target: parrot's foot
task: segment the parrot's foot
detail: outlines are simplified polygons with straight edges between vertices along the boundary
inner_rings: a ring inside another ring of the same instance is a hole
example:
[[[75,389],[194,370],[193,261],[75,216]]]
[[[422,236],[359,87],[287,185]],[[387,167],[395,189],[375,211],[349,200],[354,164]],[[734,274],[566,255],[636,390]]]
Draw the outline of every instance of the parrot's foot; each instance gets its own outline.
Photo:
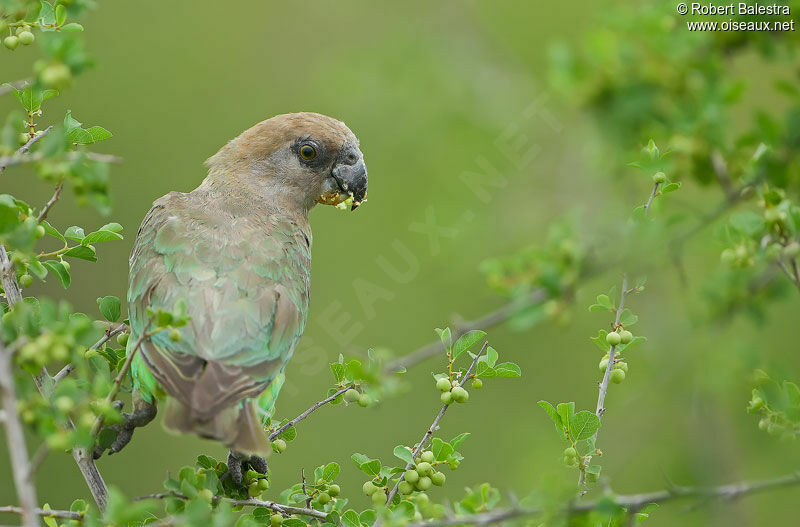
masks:
[[[256,456],[252,456],[230,450],[227,460],[228,471],[221,478],[229,477],[238,486],[243,486],[244,474],[251,469],[260,474],[268,476],[268,467],[264,458]]]
[[[133,403],[134,409],[132,413],[122,413],[123,422],[105,428],[116,432],[115,438],[111,444],[104,446],[100,444],[96,444],[93,454],[94,459],[99,459],[107,449],[111,455],[120,451],[131,441],[135,428],[144,426],[151,422],[156,416],[157,410],[156,406],[145,401],[139,397],[135,396]],[[123,403],[117,400],[114,405],[120,409]]]

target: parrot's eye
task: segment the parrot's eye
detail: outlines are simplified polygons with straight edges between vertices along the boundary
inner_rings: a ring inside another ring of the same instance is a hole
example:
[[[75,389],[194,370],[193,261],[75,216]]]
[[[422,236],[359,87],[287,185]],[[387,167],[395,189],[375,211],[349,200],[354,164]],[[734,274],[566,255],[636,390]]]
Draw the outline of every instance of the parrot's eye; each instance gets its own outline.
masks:
[[[315,158],[317,154],[316,149],[312,146],[307,144],[299,147],[299,154],[302,159],[307,160],[311,160]]]

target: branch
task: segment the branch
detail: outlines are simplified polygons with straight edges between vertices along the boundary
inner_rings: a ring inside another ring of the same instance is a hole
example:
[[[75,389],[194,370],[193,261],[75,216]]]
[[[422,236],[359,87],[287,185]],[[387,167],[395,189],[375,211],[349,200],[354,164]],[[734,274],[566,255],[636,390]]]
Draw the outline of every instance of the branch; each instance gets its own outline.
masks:
[[[8,156],[0,156],[0,173],[6,167],[29,163],[33,163],[41,161],[46,158],[40,151],[26,155],[15,154]],[[73,161],[83,157],[93,161],[105,163],[119,163],[123,162],[123,158],[109,154],[104,154],[93,152],[76,152],[65,153],[64,158],[68,161]],[[35,139],[39,139],[43,134],[39,134]]]
[[[223,501],[231,504],[235,506],[245,506],[262,507],[270,509],[286,516],[293,515],[298,515],[307,516],[323,520],[327,519],[327,513],[310,508],[295,507],[274,502],[255,499],[240,500],[218,496],[214,496],[211,501],[218,502]],[[134,501],[140,501],[150,499],[162,499],[175,498],[188,501],[191,498],[179,493],[156,493],[135,498]]]
[[[800,471],[795,473],[769,480],[737,483],[708,488],[686,487],[676,487],[655,492],[629,495],[619,495],[596,501],[570,504],[562,509],[564,515],[581,514],[608,507],[610,500],[617,505],[627,509],[629,513],[634,513],[651,503],[661,504],[672,501],[694,497],[727,501],[733,501],[742,497],[777,488],[793,486],[800,484]],[[460,515],[434,521],[410,523],[405,527],[445,527],[457,525],[488,525],[523,517],[534,516],[553,511],[551,509],[537,508],[518,508],[503,509],[469,516]]]
[[[6,167],[14,164],[18,164],[17,160],[25,157],[24,154],[26,154],[32,146],[50,132],[54,127],[51,125],[43,131],[31,138],[12,155],[0,157],[0,174],[4,171]]]
[[[531,292],[521,300],[512,301],[497,309],[479,317],[475,320],[462,322],[455,327],[453,333],[454,341],[472,329],[481,329],[485,330],[502,323],[508,320],[522,308],[531,305],[541,303],[550,296],[545,288],[539,288]],[[398,358],[386,364],[384,369],[385,373],[395,373],[423,361],[440,353],[444,349],[441,341],[437,339],[404,356]]]
[[[660,183],[656,182],[657,183],[654,183],[653,189],[648,200],[644,206],[644,215],[646,216],[649,211],[649,207],[650,208],[655,197],[657,196]]]
[[[36,490],[30,478],[31,468],[23,430],[19,417],[14,381],[12,371],[12,356],[0,340],[0,388],[6,420],[4,424],[14,483],[21,508],[23,519],[23,524],[27,527],[35,527],[39,525],[35,510],[37,502]]]
[[[309,416],[310,414],[326,404],[329,403],[348,390],[353,387],[353,385],[349,385],[338,390],[326,398],[313,404],[313,405],[296,417],[283,425],[269,435],[269,440],[272,441],[284,432]]]
[[[65,510],[55,510],[36,508],[34,510],[35,515],[43,517],[59,518],[75,520],[81,521],[84,518],[82,513]],[[22,508],[14,506],[0,506],[0,513],[24,514]]]
[[[418,456],[423,449],[426,443],[430,440],[434,433],[439,427],[439,423],[450,405],[445,404],[438,413],[433,422],[424,434],[412,454],[412,460]],[[411,469],[415,465],[412,463],[408,463],[403,474],[401,474],[387,498],[386,505],[391,504],[398,491],[400,482],[404,480],[405,472]],[[488,341],[485,341],[479,352],[474,359],[463,378],[465,382],[469,378],[476,366],[479,359],[488,346]]]
[[[47,202],[37,217],[37,223],[39,223],[45,219],[48,213],[53,206],[58,200],[63,189],[63,181],[58,183],[52,196]]]
[[[97,350],[109,340],[115,336],[127,330],[128,326],[125,324],[121,324],[112,330],[110,326],[101,338],[88,349]],[[55,375],[52,378],[55,385],[69,375],[75,368],[74,364],[68,363]]]
[[[609,360],[602,380],[600,384],[599,389],[596,411],[598,418],[602,419],[605,411],[604,403],[607,392],[611,374],[615,360],[615,354],[616,346],[611,346],[609,352]],[[619,305],[616,310],[616,314],[614,324],[614,330],[618,327],[620,323],[621,314],[623,310],[626,297],[629,292],[627,280],[627,276],[624,276],[623,279]],[[594,438],[596,439],[599,432],[599,428],[595,433]]]

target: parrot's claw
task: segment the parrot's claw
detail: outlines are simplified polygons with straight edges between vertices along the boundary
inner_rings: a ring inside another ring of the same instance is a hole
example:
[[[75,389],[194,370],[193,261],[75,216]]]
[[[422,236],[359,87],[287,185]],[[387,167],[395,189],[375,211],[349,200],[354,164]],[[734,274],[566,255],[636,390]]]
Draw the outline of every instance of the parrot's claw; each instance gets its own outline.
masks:
[[[107,427],[117,433],[113,442],[107,446],[97,444],[94,449],[93,454],[93,459],[99,459],[107,449],[110,455],[114,454],[120,451],[131,441],[135,428],[145,426],[155,418],[157,411],[155,404],[150,404],[138,397],[134,397],[134,411],[130,413],[122,413],[123,422]],[[123,404],[122,401],[115,401],[114,406],[120,410]]]
[[[251,469],[260,474],[268,476],[268,467],[265,459],[261,457],[248,455],[231,450],[228,455],[227,462],[228,469],[221,479],[228,477],[239,487],[243,487],[244,478],[244,474]]]

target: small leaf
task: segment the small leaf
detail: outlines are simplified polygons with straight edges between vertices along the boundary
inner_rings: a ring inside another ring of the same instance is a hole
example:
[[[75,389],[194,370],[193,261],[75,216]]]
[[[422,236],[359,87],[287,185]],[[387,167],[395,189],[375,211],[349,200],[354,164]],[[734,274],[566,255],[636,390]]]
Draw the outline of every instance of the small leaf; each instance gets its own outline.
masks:
[[[69,23],[62,26],[60,29],[61,32],[71,33],[72,32],[82,32],[84,29],[82,25],[78,23]]]
[[[678,182],[672,182],[667,184],[661,189],[661,193],[663,194],[667,194],[675,191],[679,189],[682,183]]]
[[[413,456],[411,451],[407,447],[399,445],[394,448],[393,453],[396,457],[404,461],[409,464],[413,464]]]
[[[119,298],[115,296],[107,296],[96,299],[103,316],[110,322],[115,322],[119,319],[121,311],[121,303]]]
[[[439,438],[433,438],[431,450],[435,457],[436,461],[446,461],[455,450],[451,444],[444,441]]]
[[[84,245],[89,245],[95,243],[107,241],[121,240],[124,238],[120,234],[107,230],[98,230],[87,235],[82,239],[81,244]]]
[[[638,321],[638,317],[632,313],[630,309],[625,308],[620,315],[620,323],[624,326],[630,326],[634,325]]]
[[[453,347],[453,357],[454,359],[464,352],[470,349],[478,342],[486,336],[486,332],[479,330],[471,330],[460,337]]]
[[[332,462],[327,464],[323,470],[322,477],[326,482],[332,482],[340,472],[340,466],[336,462]]]
[[[516,364],[511,362],[508,362],[499,364],[494,368],[496,372],[497,377],[521,377],[521,371],[520,367]]]
[[[443,345],[446,351],[450,351],[452,347],[452,339],[451,332],[449,327],[445,328],[446,329],[435,328],[436,333],[438,334]]]
[[[337,362],[332,364],[331,362],[330,367],[334,377],[337,383],[341,383],[344,378],[345,369],[343,364]]]
[[[358,515],[355,510],[349,509],[341,516],[341,522],[344,527],[361,527],[361,523]]]
[[[93,262],[97,262],[96,252],[94,248],[90,246],[83,245],[79,245],[71,248],[62,254],[63,256],[77,258]]]
[[[55,260],[48,260],[41,263],[58,278],[65,290],[68,288],[71,282],[71,278],[69,272],[61,261]]]
[[[586,439],[593,436],[595,432],[599,429],[600,424],[600,420],[594,413],[584,410],[576,414],[570,424],[570,435],[574,441],[578,441]]]
[[[85,235],[84,229],[80,227],[76,226],[71,226],[65,231],[64,236],[71,240],[80,242],[84,239]]]
[[[66,7],[62,4],[58,4],[55,8],[55,18],[56,24],[60,26],[63,25],[66,20]]]

